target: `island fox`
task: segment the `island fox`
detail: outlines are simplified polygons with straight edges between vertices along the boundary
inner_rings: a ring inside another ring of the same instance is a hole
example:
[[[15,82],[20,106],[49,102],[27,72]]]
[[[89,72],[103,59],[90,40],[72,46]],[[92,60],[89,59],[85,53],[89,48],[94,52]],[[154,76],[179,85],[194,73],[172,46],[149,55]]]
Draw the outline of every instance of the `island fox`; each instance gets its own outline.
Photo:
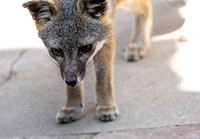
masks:
[[[83,110],[83,83],[81,82],[84,78],[87,67],[94,60],[96,79],[96,108],[97,118],[101,121],[111,121],[117,118],[119,114],[118,108],[115,101],[115,97],[113,91],[113,70],[114,50],[115,46],[113,29],[114,23],[113,18],[117,6],[120,5],[133,12],[135,19],[135,29],[129,46],[125,48],[125,59],[129,61],[136,61],[145,56],[149,48],[152,21],[151,4],[150,0],[32,0],[23,4],[23,7],[27,8],[32,16],[37,28],[39,36],[42,40],[47,48],[50,55],[58,64],[60,68],[62,78],[67,85],[66,90],[67,98],[65,106],[59,109],[56,119],[58,123],[68,123],[79,119]]]

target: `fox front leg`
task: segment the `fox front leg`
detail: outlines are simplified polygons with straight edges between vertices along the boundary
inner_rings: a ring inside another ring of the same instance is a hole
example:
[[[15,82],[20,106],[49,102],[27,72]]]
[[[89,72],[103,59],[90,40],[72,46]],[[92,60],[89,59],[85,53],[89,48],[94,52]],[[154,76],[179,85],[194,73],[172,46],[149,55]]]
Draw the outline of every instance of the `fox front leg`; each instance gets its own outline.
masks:
[[[113,91],[113,76],[112,78],[113,70],[114,50],[114,42],[112,41],[113,39],[112,38],[107,40],[110,40],[106,42],[103,47],[97,54],[94,58],[95,67],[96,77],[96,87],[97,103],[96,110],[97,114],[97,118],[101,121],[111,121],[116,119],[119,114],[119,112],[117,106],[115,102],[115,97]]]
[[[57,114],[56,119],[57,123],[69,123],[75,121],[80,118],[83,108],[83,101],[82,103],[83,95],[83,87],[82,83],[83,85],[82,81],[79,85],[74,88],[68,87],[67,85],[66,90],[67,97],[66,104],[64,107],[60,108]]]

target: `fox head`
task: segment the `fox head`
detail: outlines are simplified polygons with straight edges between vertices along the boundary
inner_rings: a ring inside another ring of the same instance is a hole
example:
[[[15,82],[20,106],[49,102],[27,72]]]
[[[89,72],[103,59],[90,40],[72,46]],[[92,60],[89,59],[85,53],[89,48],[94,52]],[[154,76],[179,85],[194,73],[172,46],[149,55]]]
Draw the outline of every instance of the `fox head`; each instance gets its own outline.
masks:
[[[42,40],[47,48],[50,55],[58,64],[60,68],[62,78],[66,83],[69,87],[74,87],[81,82],[85,75],[87,66],[93,59],[95,55],[103,46],[112,28],[112,22],[109,18],[110,14],[109,2],[106,0],[33,0],[23,4],[23,7],[27,8],[32,16],[37,28],[39,36]]]

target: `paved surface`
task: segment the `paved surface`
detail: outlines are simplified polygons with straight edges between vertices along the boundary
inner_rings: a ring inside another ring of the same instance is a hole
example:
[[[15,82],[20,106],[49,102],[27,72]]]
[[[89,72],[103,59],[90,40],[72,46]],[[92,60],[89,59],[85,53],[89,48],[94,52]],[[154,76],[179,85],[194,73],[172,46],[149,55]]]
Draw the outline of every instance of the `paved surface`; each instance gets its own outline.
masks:
[[[130,30],[132,21],[129,13],[119,11],[116,16],[116,43],[117,41],[115,64],[115,91],[116,97],[121,113],[120,117],[114,122],[104,123],[99,122],[95,117],[95,106],[94,79],[91,67],[85,81],[85,110],[80,120],[74,123],[65,125],[58,125],[55,121],[55,116],[59,107],[63,106],[65,102],[65,86],[63,82],[60,78],[59,70],[55,67],[53,62],[49,58],[45,48],[41,42],[37,37],[36,32],[30,17],[26,10],[20,8],[21,5],[17,4],[18,8],[13,20],[8,17],[14,13],[8,13],[1,25],[2,34],[1,38],[5,38],[0,43],[0,132],[0,136],[17,136],[21,137],[40,136],[62,136],[70,134],[80,134],[84,139],[84,134],[91,133],[87,136],[93,137],[93,133],[113,131],[158,127],[173,125],[194,124],[200,122],[200,111],[199,107],[200,97],[200,90],[199,81],[200,83],[199,45],[198,38],[193,37],[189,42],[179,42],[180,32],[176,32],[166,36],[154,37],[152,40],[152,47],[146,58],[136,63],[129,63],[123,60],[123,49],[129,43]],[[174,30],[182,24],[184,20],[170,9],[165,16],[169,21],[167,29],[165,20],[154,20],[155,25],[153,34],[156,35]],[[108,133],[103,133],[96,136],[101,137]],[[13,26],[16,17],[16,26]],[[119,136],[122,132],[116,132]],[[16,6],[10,5],[11,9]],[[168,13],[175,16],[169,16]],[[130,131],[123,131],[127,133]]]
[[[188,125],[184,126],[175,126],[159,128],[148,129],[130,130],[124,131],[120,131],[116,132],[116,131],[108,133],[101,133],[92,137],[95,139],[199,139],[200,137],[200,125]]]
[[[0,139],[199,139],[200,135],[200,125],[185,125],[181,126],[171,126],[159,128],[145,129],[140,129],[121,131],[115,131],[99,133],[87,134],[72,135],[56,136],[39,136],[25,137],[21,137],[3,138]]]

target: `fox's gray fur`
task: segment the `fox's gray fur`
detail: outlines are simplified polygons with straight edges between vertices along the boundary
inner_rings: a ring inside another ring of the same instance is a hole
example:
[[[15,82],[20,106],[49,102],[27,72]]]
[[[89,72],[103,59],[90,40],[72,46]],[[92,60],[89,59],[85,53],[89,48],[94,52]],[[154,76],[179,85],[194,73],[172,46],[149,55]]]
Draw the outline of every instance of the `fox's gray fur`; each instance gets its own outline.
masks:
[[[51,21],[49,21],[43,25],[39,31],[39,36],[43,41],[45,45],[48,49],[53,58],[59,63],[63,79],[69,75],[73,76],[77,76],[81,81],[84,77],[85,73],[85,69],[87,65],[90,61],[88,61],[92,53],[89,53],[85,55],[78,56],[78,48],[86,45],[91,44],[94,46],[93,52],[95,51],[95,47],[97,47],[98,43],[103,41],[107,38],[112,26],[103,24],[100,20],[93,19],[88,16],[80,16],[79,18],[80,12],[88,12],[86,11],[77,11],[77,5],[76,1],[72,0],[59,0],[59,13],[55,14]],[[64,53],[64,58],[58,57],[51,54],[51,48],[62,49]],[[79,83],[81,82],[77,82],[77,84]],[[45,15],[40,15],[43,16]]]
[[[136,34],[137,36],[126,50],[126,54],[125,56],[127,60],[138,60],[138,58],[144,56],[149,47],[149,38],[151,30],[151,8],[149,0],[33,0],[23,4],[24,8],[28,8],[32,16],[35,21],[39,36],[44,43],[53,59],[55,59],[59,65],[62,77],[65,81],[67,85],[67,101],[65,106],[58,111],[57,120],[60,123],[66,123],[71,122],[79,118],[81,114],[83,105],[82,98],[83,95],[82,82],[81,82],[84,78],[87,66],[94,58],[94,60],[96,75],[97,110],[98,119],[102,121],[107,121],[114,120],[119,114],[114,95],[113,90],[112,66],[114,57],[114,47],[113,24],[113,17],[116,6],[120,3],[124,4],[130,10],[136,14],[136,23],[139,23]],[[133,10],[135,5],[139,10]]]

